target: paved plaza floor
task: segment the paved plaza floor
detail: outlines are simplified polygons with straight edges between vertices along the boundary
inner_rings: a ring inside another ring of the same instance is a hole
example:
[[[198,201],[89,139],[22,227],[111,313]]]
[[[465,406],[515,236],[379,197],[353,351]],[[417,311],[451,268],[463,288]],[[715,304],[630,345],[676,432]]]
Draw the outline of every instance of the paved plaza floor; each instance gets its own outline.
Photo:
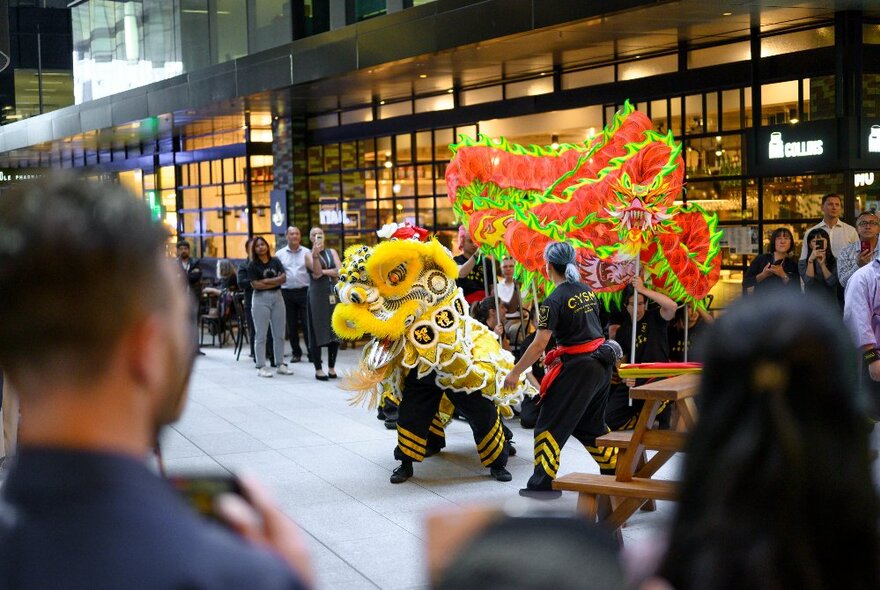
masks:
[[[398,464],[392,457],[397,433],[386,430],[374,411],[348,405],[349,393],[340,389],[335,381],[315,381],[313,367],[305,362],[290,365],[296,374],[260,379],[246,354],[236,362],[231,348],[207,349],[197,362],[190,388],[190,400],[182,420],[163,434],[162,446],[168,472],[247,471],[254,473],[271,488],[283,509],[302,527],[308,539],[320,589],[401,588],[427,588],[424,517],[430,510],[483,503],[509,507],[574,511],[577,495],[568,492],[550,502],[519,498],[518,492],[532,472],[532,431],[521,428],[518,419],[508,421],[519,453],[508,462],[514,481],[505,484],[492,480],[479,462],[468,424],[454,419],[447,429],[447,445],[443,452],[415,466],[415,476],[403,484],[389,484],[390,473]],[[660,532],[670,516],[674,505],[659,501],[657,512],[636,514],[623,531],[624,541],[633,541]],[[597,466],[578,442],[571,439],[562,452],[560,475],[574,471],[598,473]],[[356,363],[360,350],[342,350],[336,368],[341,373]],[[674,459],[660,472],[659,477],[674,478],[679,464]]]

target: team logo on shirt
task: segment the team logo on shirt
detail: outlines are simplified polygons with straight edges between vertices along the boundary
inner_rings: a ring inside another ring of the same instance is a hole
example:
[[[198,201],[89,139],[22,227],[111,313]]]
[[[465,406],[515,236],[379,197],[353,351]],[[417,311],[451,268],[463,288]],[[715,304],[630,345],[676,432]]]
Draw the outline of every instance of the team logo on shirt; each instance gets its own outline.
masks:
[[[595,308],[597,299],[595,293],[591,291],[578,293],[569,298],[566,306],[576,312],[591,313]]]
[[[549,319],[549,306],[543,305],[539,305],[538,322],[539,327],[546,327]]]

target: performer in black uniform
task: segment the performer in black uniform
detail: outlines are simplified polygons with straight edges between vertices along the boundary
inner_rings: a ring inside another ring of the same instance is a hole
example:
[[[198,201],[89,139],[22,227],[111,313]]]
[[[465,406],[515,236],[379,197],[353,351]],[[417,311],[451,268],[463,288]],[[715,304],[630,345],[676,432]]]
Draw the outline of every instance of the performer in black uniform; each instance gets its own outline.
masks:
[[[442,389],[435,383],[436,375],[432,372],[419,379],[417,369],[412,369],[406,377],[397,420],[398,443],[394,451],[394,458],[402,462],[394,471],[390,479],[391,483],[401,483],[413,476],[413,461],[420,462],[441,448],[443,430],[437,428],[437,410],[444,393],[467,420],[472,430],[482,464],[490,469],[491,476],[498,481],[511,481],[512,477],[506,466],[508,459],[508,451],[499,414],[494,402],[478,393],[467,393]]]
[[[534,492],[548,494],[558,471],[561,450],[568,438],[572,435],[583,444],[599,465],[601,473],[613,473],[616,466],[617,449],[595,447],[595,438],[610,431],[603,419],[612,367],[622,353],[616,343],[605,340],[599,314],[600,302],[590,288],[579,282],[580,276],[576,266],[574,249],[566,243],[550,243],[544,253],[546,272],[557,288],[539,307],[536,337],[505,380],[505,386],[513,387],[522,372],[539,358],[551,336],[555,336],[558,346],[545,357],[546,374],[542,380],[540,410],[535,429],[535,470],[521,495],[530,495]]]

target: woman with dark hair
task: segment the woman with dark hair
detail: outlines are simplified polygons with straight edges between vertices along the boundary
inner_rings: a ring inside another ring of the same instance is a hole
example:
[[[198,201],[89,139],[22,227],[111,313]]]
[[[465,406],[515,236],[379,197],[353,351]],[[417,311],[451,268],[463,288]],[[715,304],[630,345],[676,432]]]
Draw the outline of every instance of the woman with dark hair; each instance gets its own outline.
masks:
[[[798,264],[799,273],[804,282],[804,291],[827,297],[834,301],[838,301],[838,283],[836,258],[830,248],[830,237],[826,230],[821,228],[816,228],[809,232],[806,239],[807,245],[806,257],[800,260]],[[839,301],[842,305],[842,297]]]
[[[749,291],[758,291],[771,287],[786,287],[799,290],[798,271],[797,262],[790,256],[794,248],[794,239],[790,230],[784,226],[773,231],[770,239],[769,252],[758,256],[753,260],[745,274],[743,281],[743,287]]]
[[[308,306],[307,311],[309,336],[308,341],[311,359],[315,368],[315,379],[322,381],[337,378],[335,364],[339,346],[339,340],[331,326],[331,320],[336,303],[335,285],[339,277],[340,259],[335,249],[324,247],[324,231],[319,227],[315,227],[310,230],[311,253],[306,255],[305,262],[310,275],[310,284],[308,292]],[[328,351],[328,372],[324,373],[322,368],[321,347],[326,347]]]
[[[658,573],[677,590],[800,589],[880,589],[877,497],[872,482],[866,402],[858,388],[855,352],[837,312],[820,299],[761,295],[736,302],[707,332],[699,400],[700,417],[687,442],[680,497],[668,547]]]
[[[623,355],[616,343],[605,340],[599,313],[600,303],[595,293],[586,285],[580,282],[580,274],[575,263],[575,251],[570,244],[555,242],[547,245],[544,254],[546,275],[555,284],[555,289],[539,306],[536,336],[504,381],[504,387],[514,388],[522,372],[536,361],[544,351],[551,336],[556,336],[557,347],[545,356],[545,365],[548,369],[541,383],[539,413],[535,427],[534,450],[535,464],[534,471],[521,495],[549,496],[559,467],[561,451],[567,440],[572,435],[585,446],[604,473],[613,473],[616,466],[616,449],[596,447],[595,438],[610,431],[604,417],[612,366]]]
[[[277,257],[272,256],[268,243],[262,236],[256,236],[252,244],[252,258],[248,268],[248,278],[253,289],[252,312],[255,325],[255,348],[258,377],[273,377],[272,373],[266,366],[266,343],[270,325],[273,339],[273,353],[276,361],[278,374],[289,375],[294,374],[283,361],[284,349],[285,309],[280,287],[285,281],[286,276],[284,267]]]

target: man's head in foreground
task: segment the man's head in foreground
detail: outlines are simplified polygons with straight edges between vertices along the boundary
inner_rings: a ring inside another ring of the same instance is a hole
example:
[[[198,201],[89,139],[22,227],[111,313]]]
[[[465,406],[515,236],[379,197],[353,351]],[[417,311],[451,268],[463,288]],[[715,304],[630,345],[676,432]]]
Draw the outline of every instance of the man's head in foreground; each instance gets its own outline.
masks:
[[[0,362],[20,396],[23,419],[20,437],[23,445],[102,449],[141,454],[155,442],[159,427],[175,420],[181,412],[192,361],[188,300],[171,264],[163,257],[163,245],[167,236],[161,225],[153,221],[145,204],[118,186],[92,183],[65,175],[19,186],[0,200]]]

